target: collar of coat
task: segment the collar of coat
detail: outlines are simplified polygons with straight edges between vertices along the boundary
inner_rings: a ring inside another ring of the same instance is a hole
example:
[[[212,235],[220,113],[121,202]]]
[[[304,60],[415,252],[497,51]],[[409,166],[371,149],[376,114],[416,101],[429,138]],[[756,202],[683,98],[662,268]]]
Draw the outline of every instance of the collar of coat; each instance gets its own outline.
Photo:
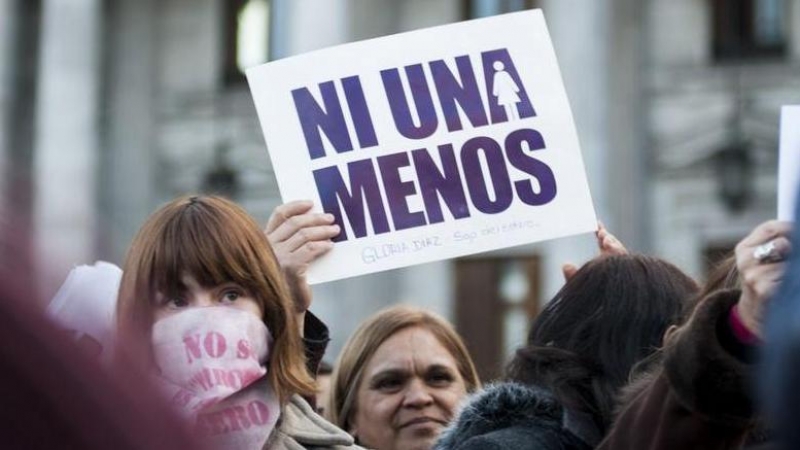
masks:
[[[317,414],[309,404],[298,395],[293,395],[283,409],[281,415],[281,421],[279,425],[279,432],[305,447],[326,446],[351,446],[355,443],[353,437]]]
[[[493,431],[518,425],[534,424],[538,427],[562,430],[571,434],[592,447],[598,443],[602,436],[588,417],[565,411],[560,402],[548,391],[539,387],[524,385],[514,382],[503,382],[490,385],[470,399],[463,407],[455,420],[442,434],[435,447],[436,450],[457,448],[459,444],[473,437],[489,433]]]

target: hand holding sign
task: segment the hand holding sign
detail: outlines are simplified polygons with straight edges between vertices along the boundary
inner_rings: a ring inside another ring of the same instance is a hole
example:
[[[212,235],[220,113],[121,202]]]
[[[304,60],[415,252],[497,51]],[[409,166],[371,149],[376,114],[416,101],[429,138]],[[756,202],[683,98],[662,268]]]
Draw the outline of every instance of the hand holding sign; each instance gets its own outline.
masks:
[[[269,241],[284,272],[295,304],[296,311],[300,314],[304,314],[311,304],[312,294],[306,279],[306,275],[309,265],[318,258],[332,249],[333,245],[331,239],[341,232],[337,225],[332,225],[334,218],[329,214],[311,213],[312,201],[294,201],[279,206],[274,210],[266,225],[265,232]]]
[[[596,234],[597,241],[601,256],[605,256],[624,255],[628,253],[628,251],[622,242],[617,239],[614,235],[609,232],[601,222],[598,222],[598,229],[595,234]]]
[[[768,221],[755,228],[750,234],[737,244],[735,251],[737,267],[741,281],[742,289],[740,300],[736,307],[743,324],[755,335],[761,336],[762,332],[761,326],[764,310],[767,302],[774,293],[782,278],[786,263],[782,261],[789,254],[791,247],[788,237],[791,232],[791,223],[780,221]],[[759,257],[757,250],[765,244],[771,244],[775,253],[783,256],[774,260]]]
[[[595,234],[597,240],[597,244],[600,251],[600,257],[628,254],[628,251],[622,242],[609,232],[601,222],[598,222],[598,228]],[[579,269],[579,267],[571,263],[564,263],[561,269],[565,281],[570,279]]]

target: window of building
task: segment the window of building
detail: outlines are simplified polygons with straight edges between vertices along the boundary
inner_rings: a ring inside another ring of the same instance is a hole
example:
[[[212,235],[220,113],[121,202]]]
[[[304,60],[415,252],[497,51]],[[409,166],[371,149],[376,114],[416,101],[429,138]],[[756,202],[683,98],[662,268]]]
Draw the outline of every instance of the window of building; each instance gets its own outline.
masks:
[[[519,257],[467,258],[456,260],[456,295],[455,320],[457,329],[464,339],[482,380],[492,380],[502,375],[503,368],[517,348],[525,344],[529,324],[539,311],[538,291],[540,270],[538,256]]]
[[[226,84],[236,84],[244,81],[244,73],[247,68],[267,62],[270,57],[270,34],[271,2],[267,0],[226,0],[224,4],[226,9],[225,14],[225,35],[226,39],[224,65],[225,63],[224,74]]]
[[[506,13],[530,9],[537,7],[537,0],[464,0],[464,8],[466,19],[485,17]]]
[[[722,61],[737,59],[746,59],[764,57],[779,57],[785,54],[786,42],[785,18],[788,6],[786,0],[712,0],[713,26],[713,55],[715,60]]]

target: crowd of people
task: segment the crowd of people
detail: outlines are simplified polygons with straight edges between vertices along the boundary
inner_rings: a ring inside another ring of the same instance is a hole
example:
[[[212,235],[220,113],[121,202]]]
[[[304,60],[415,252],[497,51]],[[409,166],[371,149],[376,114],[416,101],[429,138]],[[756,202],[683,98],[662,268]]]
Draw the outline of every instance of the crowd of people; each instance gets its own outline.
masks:
[[[327,373],[325,389],[317,379],[329,338],[327,326],[311,313],[313,293],[304,276],[309,266],[332,248],[338,229],[330,215],[312,212],[313,204],[303,200],[280,205],[263,228],[238,205],[219,196],[181,196],[158,209],[143,224],[131,244],[121,271],[104,271],[117,291],[107,296],[113,310],[111,358],[99,358],[77,339],[55,338],[79,331],[54,315],[56,327],[14,301],[23,293],[5,286],[2,334],[7,343],[27,338],[28,348],[3,346],[6,400],[3,417],[13,416],[6,427],[16,448],[51,448],[54,441],[66,448],[353,449],[402,450],[541,449],[706,449],[771,448],[791,438],[790,404],[776,389],[792,390],[792,340],[776,347],[762,377],[759,363],[765,335],[781,342],[795,335],[795,277],[786,268],[791,251],[791,223],[770,221],[756,227],[701,285],[671,263],[654,257],[632,254],[601,225],[597,232],[599,255],[580,267],[564,266],[565,284],[530,324],[528,337],[498,380],[480,380],[467,348],[451,323],[427,310],[399,305],[378,312],[358,326]],[[776,299],[775,330],[764,327],[767,306],[786,278]],[[760,380],[773,414],[763,413],[755,394]]]

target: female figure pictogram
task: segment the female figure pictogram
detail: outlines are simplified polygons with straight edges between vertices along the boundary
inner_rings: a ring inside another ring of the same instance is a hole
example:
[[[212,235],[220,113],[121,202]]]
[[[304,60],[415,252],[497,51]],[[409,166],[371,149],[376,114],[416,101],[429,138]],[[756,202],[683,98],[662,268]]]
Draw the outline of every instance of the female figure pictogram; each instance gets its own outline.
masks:
[[[494,61],[493,66],[495,72],[493,80],[493,84],[492,95],[497,98],[497,104],[504,107],[509,120],[515,119],[519,119],[519,114],[517,113],[516,104],[520,102],[518,94],[520,90],[518,85],[507,71],[505,71],[503,62],[499,61]]]

